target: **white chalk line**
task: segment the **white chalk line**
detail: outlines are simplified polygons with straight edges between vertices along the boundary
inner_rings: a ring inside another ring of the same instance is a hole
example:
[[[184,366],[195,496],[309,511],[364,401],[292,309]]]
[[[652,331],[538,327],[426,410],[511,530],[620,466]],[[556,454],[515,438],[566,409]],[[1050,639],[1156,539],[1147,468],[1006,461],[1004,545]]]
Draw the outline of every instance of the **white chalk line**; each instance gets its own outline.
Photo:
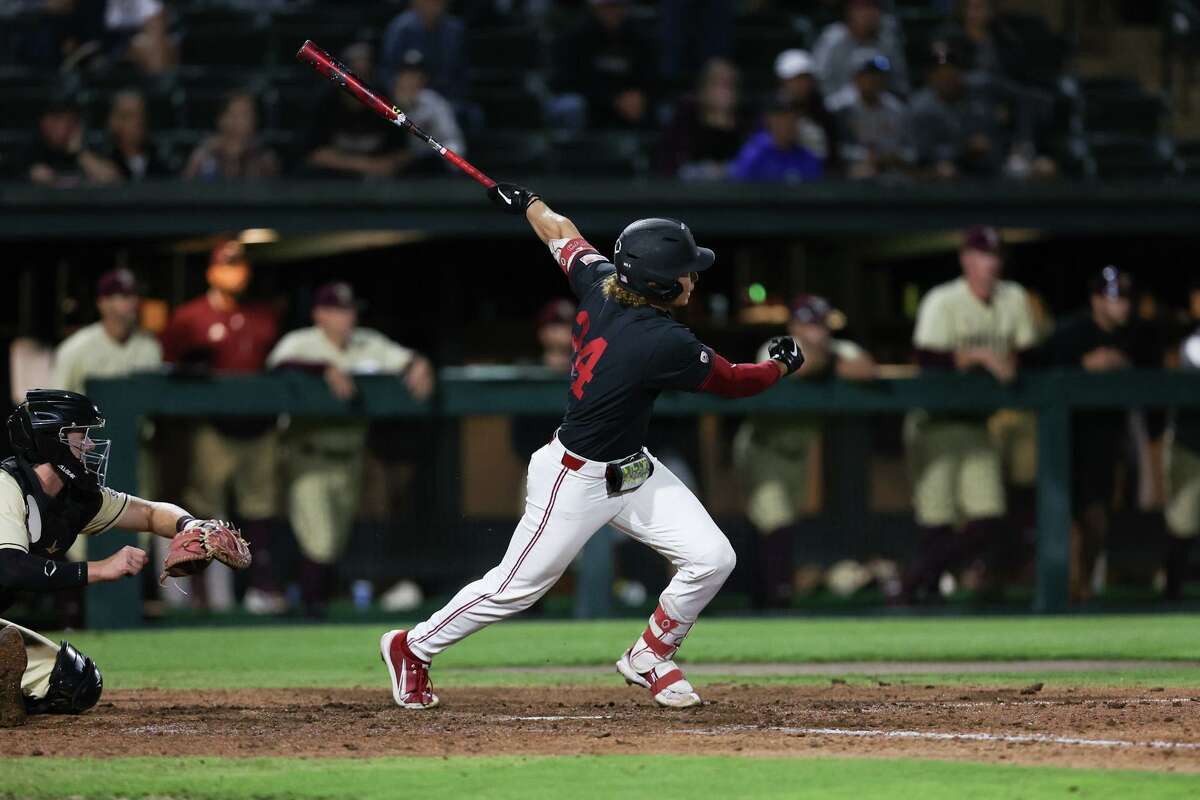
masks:
[[[1040,734],[999,734],[963,732],[959,733],[914,731],[908,730],[873,730],[741,725],[733,725],[709,729],[680,730],[676,732],[711,736],[745,732],[772,732],[793,735],[816,735],[861,738],[913,739],[920,740],[1055,744],[1073,746],[1164,749],[1173,750],[1200,750],[1200,743],[1162,741],[1136,741],[1109,739],[1091,739]]]
[[[499,717],[500,720],[511,721],[557,721],[580,720],[598,720],[613,719],[612,715],[565,715],[561,716],[505,716]]]
[[[1064,707],[1079,706],[1086,708],[1101,708],[1112,702],[1118,702],[1125,706],[1146,705],[1170,705],[1200,702],[1191,698],[1161,698],[1127,699],[1112,701],[1090,699],[1074,701],[1068,700],[1020,700],[999,698],[992,701],[938,701],[900,700],[883,703],[870,703],[856,706],[865,711],[881,711],[897,707],[918,707],[933,706],[948,709],[993,708],[1000,706]]]

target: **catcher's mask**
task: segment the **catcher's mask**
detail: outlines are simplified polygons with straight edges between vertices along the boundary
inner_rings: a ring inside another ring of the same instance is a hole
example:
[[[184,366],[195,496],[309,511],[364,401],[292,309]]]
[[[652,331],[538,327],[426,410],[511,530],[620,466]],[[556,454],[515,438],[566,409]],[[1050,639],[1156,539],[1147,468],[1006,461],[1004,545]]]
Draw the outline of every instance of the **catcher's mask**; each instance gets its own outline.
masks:
[[[86,490],[95,490],[105,485],[110,445],[110,440],[93,438],[92,432],[106,426],[99,407],[85,395],[63,390],[34,389],[28,392],[24,402],[13,411],[7,422],[8,433],[13,449],[31,463],[50,463],[65,482]]]

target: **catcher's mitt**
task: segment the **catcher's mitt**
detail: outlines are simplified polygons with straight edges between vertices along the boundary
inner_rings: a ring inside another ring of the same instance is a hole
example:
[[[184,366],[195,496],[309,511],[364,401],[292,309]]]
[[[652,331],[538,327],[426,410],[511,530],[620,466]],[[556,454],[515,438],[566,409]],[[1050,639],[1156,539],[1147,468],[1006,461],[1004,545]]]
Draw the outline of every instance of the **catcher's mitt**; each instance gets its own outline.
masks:
[[[251,555],[248,544],[242,537],[239,530],[227,522],[216,520],[194,520],[173,538],[165,561],[160,583],[164,583],[168,576],[179,577],[197,574],[205,569],[214,558],[234,569],[244,569],[251,564]]]

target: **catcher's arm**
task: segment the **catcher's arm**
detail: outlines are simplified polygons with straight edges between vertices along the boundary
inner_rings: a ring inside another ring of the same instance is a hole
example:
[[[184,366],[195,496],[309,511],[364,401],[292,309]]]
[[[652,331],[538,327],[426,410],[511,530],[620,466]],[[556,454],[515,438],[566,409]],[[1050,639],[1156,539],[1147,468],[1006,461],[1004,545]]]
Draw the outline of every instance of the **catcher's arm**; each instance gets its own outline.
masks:
[[[130,495],[127,506],[114,526],[127,530],[152,533],[163,538],[173,538],[179,530],[181,520],[190,519],[190,515],[182,508],[170,503],[147,500]]]

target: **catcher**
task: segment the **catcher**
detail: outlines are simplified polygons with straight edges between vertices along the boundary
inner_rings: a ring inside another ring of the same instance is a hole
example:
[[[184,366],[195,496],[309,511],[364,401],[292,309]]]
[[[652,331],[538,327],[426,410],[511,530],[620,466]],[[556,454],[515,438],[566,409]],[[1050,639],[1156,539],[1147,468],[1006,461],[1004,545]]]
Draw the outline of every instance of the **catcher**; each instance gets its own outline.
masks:
[[[0,463],[0,614],[13,604],[16,592],[46,592],[137,575],[149,560],[145,551],[128,545],[101,561],[67,562],[64,556],[79,535],[97,535],[115,527],[173,539],[162,576],[195,574],[215,558],[237,569],[249,566],[251,553],[238,532],[225,523],[195,519],[178,506],[139,498],[104,487],[109,441],[93,439],[91,434],[106,424],[98,407],[86,396],[70,391],[34,389],[7,419],[8,436],[15,456]],[[0,618],[0,728],[21,725],[28,714],[76,714],[95,706],[102,692],[102,676],[96,665],[65,640],[58,645],[35,633]]]

